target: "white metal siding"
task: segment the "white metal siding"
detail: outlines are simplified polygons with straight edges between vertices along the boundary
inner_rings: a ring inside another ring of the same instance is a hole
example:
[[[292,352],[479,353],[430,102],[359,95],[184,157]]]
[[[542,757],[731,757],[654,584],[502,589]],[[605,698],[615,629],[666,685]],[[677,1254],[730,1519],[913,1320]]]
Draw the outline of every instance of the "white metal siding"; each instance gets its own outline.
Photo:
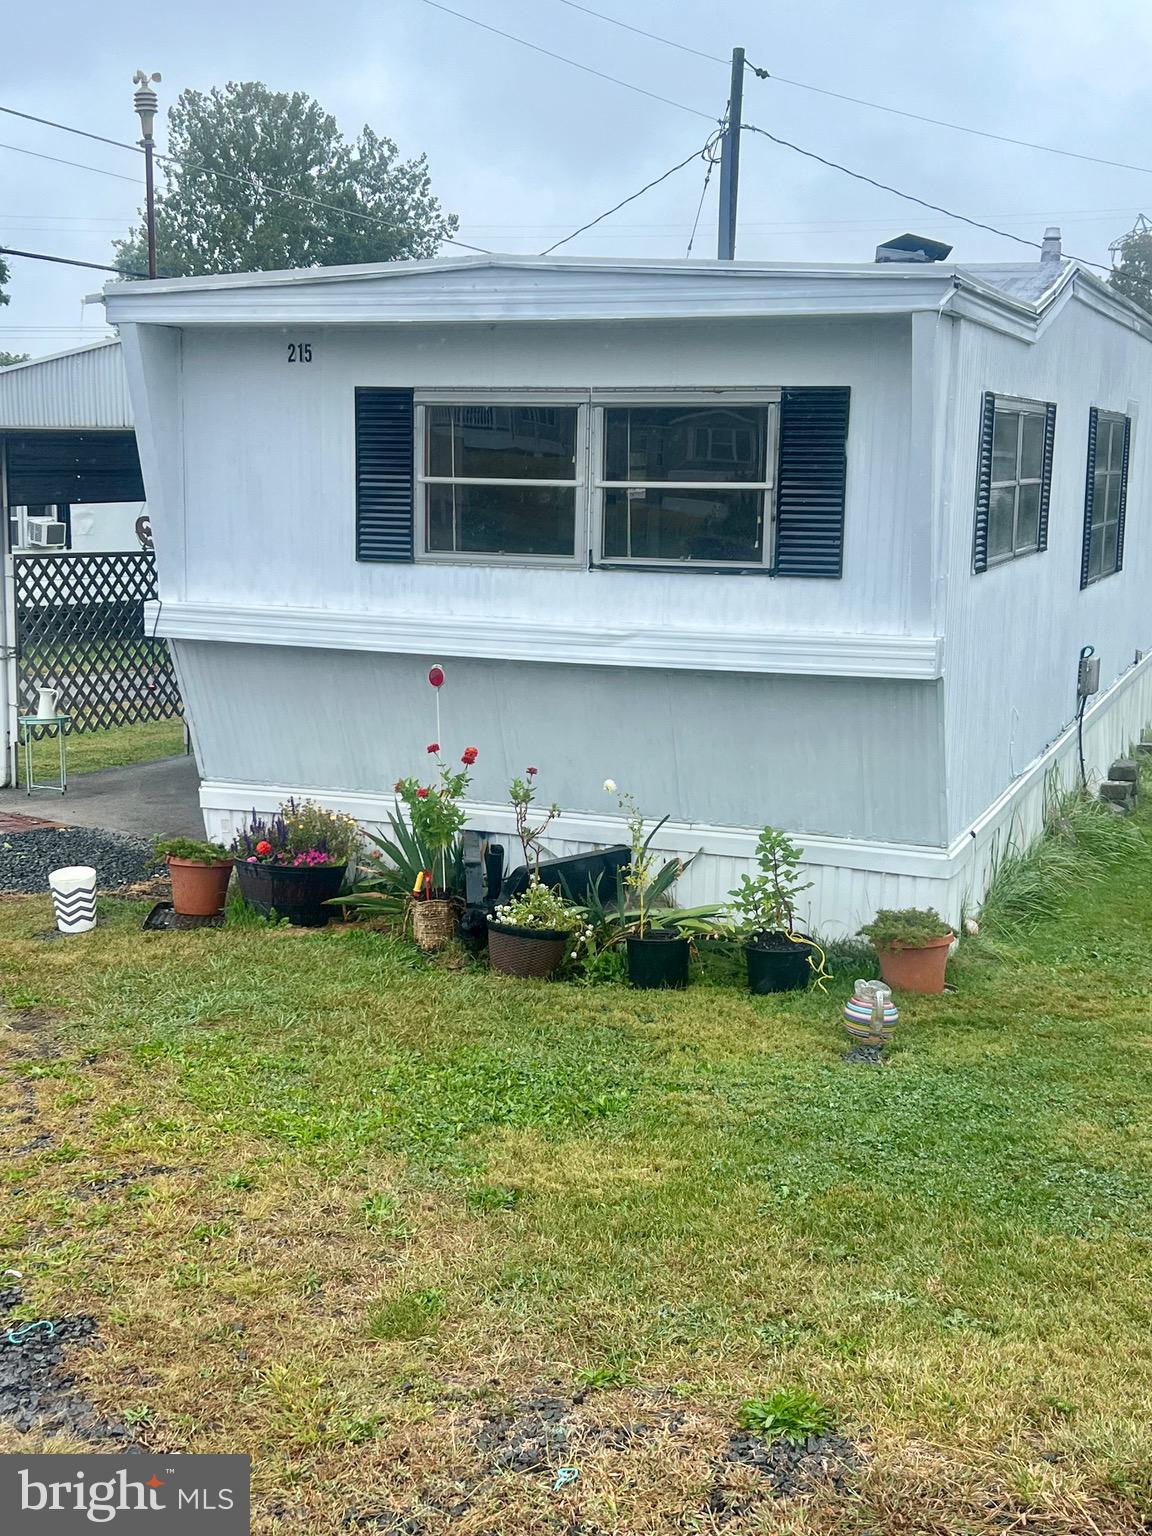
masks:
[[[119,343],[112,340],[60,355],[0,370],[0,429],[132,429],[133,416]]]
[[[200,769],[205,778],[387,794],[397,777],[427,771],[426,747],[435,735],[435,700],[425,675],[432,661],[444,662],[449,678],[442,692],[442,740],[450,761],[468,744],[480,748],[471,795],[480,802],[502,803],[511,777],[531,764],[541,769],[541,795],[572,812],[609,813],[616,804],[601,788],[606,777],[633,792],[648,815],[686,822],[757,828],[768,822],[796,831],[924,844],[942,843],[941,771],[937,754],[938,684],[873,680],[781,677],[486,661],[175,641],[182,692],[194,728]]]
[[[149,497],[157,528],[162,596],[245,605],[263,602],[366,613],[474,615],[563,624],[596,619],[620,626],[920,634],[930,630],[930,587],[926,565],[918,562],[907,481],[910,398],[910,323],[909,319],[652,323],[630,325],[317,328],[187,330],[182,349],[184,504],[161,505],[149,480]],[[843,581],[721,576],[699,572],[596,572],[485,565],[379,565],[356,562],[354,544],[354,390],[356,386],[453,388],[648,387],[849,385],[852,389]],[[146,364],[140,386],[155,402],[177,389],[177,374],[163,365],[150,376]],[[185,523],[187,559],[177,567],[162,542],[167,524]],[[314,362],[306,366],[286,361],[291,339],[310,340]]]
[[[946,531],[944,683],[950,838],[960,835],[1059,734],[1074,716],[1077,656],[1083,644],[1095,645],[1105,689],[1132,664],[1137,650],[1152,650],[1152,391],[1152,347],[1129,329],[1072,300],[1032,346],[961,321],[953,337],[953,370],[944,481]],[[1058,404],[1047,550],[1003,563],[977,576],[970,572],[981,396],[984,390]],[[1134,416],[1123,571],[1079,590],[1089,406],[1094,405]]]

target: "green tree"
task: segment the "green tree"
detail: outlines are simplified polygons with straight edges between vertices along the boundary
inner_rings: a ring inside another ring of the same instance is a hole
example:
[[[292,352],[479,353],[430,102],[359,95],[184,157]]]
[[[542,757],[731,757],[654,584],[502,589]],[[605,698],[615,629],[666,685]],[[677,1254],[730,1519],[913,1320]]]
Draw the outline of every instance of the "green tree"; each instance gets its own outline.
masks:
[[[30,354],[17,354],[5,351],[0,351],[0,368],[9,366],[29,360]]]
[[[1152,313],[1152,229],[1139,226],[1123,238],[1119,245],[1118,259],[1109,280],[1112,286],[1129,299]]]
[[[345,139],[332,116],[304,92],[276,93],[260,82],[231,82],[207,93],[185,90],[168,112],[168,158],[157,161],[162,183],[156,195],[157,267],[161,275],[183,276],[431,257],[457,226],[456,216],[444,214],[432,191],[425,155],[401,162],[396,145],[365,126],[354,142]],[[125,240],[114,242],[116,264],[124,270],[148,270],[143,222]],[[295,199],[330,205],[324,209]]]
[[[5,289],[10,277],[10,270],[4,259],[0,256],[0,305],[7,305],[10,301],[10,297]],[[17,354],[4,351],[0,351],[0,367],[4,367],[27,360],[29,354]]]
[[[0,256],[0,305],[5,305],[10,302],[9,296],[5,290],[10,277],[10,269],[2,256]]]

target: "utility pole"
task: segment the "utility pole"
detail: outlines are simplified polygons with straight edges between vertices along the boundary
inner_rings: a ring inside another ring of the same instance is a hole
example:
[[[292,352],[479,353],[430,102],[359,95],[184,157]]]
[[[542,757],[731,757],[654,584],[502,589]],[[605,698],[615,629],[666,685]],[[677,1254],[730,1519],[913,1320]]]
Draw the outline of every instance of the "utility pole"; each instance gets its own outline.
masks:
[[[740,144],[742,117],[742,99],[745,63],[744,48],[734,48],[732,54],[730,95],[727,126],[722,141],[719,204],[718,244],[717,255],[720,260],[733,260],[735,256]]]
[[[155,116],[158,109],[158,99],[152,84],[161,82],[161,75],[154,72],[150,77],[143,70],[137,70],[132,81],[137,87],[134,98],[134,107],[140,119],[142,135],[140,142],[145,154],[147,260],[149,278],[157,278],[154,179],[154,142],[153,133]]]

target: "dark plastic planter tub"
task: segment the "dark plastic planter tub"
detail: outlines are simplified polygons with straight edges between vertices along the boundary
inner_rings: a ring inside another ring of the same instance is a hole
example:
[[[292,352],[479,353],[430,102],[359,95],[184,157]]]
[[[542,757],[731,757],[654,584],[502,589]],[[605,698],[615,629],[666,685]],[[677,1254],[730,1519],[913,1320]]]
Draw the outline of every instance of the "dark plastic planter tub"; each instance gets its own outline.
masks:
[[[745,946],[749,990],[754,996],[804,989],[809,985],[812,975],[809,958],[815,949],[806,936],[798,936],[799,942],[783,939],[776,945],[768,947],[750,943]]]
[[[340,893],[346,873],[346,866],[289,866],[248,862],[240,859],[234,867],[241,896],[263,916],[284,919],[295,926],[320,927],[328,925],[332,910],[323,904]]]
[[[632,987],[639,989],[682,989],[687,986],[690,951],[689,941],[673,930],[658,930],[651,930],[643,936],[629,935],[626,939],[628,976]]]

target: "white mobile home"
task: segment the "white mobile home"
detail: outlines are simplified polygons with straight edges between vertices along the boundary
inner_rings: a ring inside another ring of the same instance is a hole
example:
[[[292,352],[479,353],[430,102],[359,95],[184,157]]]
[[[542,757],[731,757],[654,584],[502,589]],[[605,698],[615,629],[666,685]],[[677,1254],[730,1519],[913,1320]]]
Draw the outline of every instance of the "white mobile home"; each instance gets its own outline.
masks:
[[[853,929],[879,905],[935,905],[951,917],[981,894],[991,853],[1014,819],[1035,825],[1047,769],[1070,758],[1078,652],[1091,643],[1102,661],[1103,686],[1084,721],[1087,765],[1100,771],[1152,715],[1149,492],[1152,320],[1051,249],[1036,263],[1002,266],[901,262],[854,266],[496,257],[109,285],[106,310],[121,330],[160,570],[159,633],[170,639],[199,759],[206,825],[217,836],[291,792],[313,794],[372,823],[386,815],[397,775],[420,771],[435,722],[426,669],[442,662],[445,746],[477,745],[472,824],[507,832],[506,781],[530,762],[563,810],[557,852],[618,840],[623,828],[606,777],[633,791],[670,851],[703,851],[686,878],[683,900],[715,900],[731,887],[768,821],[797,838],[814,882],[810,920],[828,933]]]

